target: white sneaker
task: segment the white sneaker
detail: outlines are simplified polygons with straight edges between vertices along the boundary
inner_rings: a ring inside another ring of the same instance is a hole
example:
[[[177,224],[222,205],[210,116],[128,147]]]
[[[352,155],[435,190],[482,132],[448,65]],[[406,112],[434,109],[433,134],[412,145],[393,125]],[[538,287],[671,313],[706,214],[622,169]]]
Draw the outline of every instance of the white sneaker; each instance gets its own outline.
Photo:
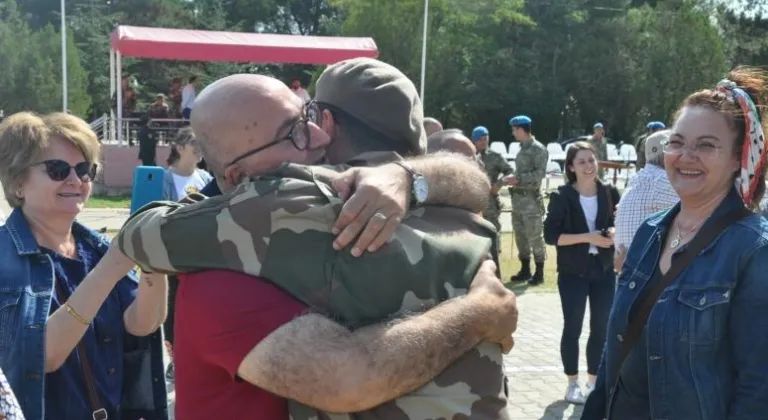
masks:
[[[578,382],[571,382],[568,386],[566,391],[565,398],[566,401],[575,404],[585,404],[585,397]]]
[[[588,382],[587,382],[585,386],[585,390],[584,395],[585,399],[594,391],[595,387],[595,385]]]

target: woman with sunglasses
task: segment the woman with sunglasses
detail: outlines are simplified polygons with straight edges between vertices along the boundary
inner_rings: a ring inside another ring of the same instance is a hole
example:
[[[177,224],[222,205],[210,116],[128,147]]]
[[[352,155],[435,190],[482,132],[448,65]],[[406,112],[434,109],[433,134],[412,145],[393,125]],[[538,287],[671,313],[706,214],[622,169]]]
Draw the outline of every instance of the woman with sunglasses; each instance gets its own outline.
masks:
[[[671,209],[652,216],[641,225],[629,248],[618,279],[618,285],[608,324],[608,332],[595,390],[589,396],[581,418],[589,420],[690,419],[706,420],[766,418],[768,411],[768,292],[768,221],[752,213],[765,192],[766,156],[764,108],[768,94],[765,74],[756,70],[741,68],[733,71],[714,88],[693,93],[682,102],[668,140],[663,144],[665,170],[680,202]]]
[[[0,126],[0,178],[7,200],[14,209],[0,230],[0,364],[17,396],[26,417],[32,419],[167,419],[167,403],[162,358],[162,337],[158,328],[165,318],[167,294],[165,277],[144,273],[140,280],[132,273],[133,263],[110,248],[108,240],[75,221],[91,194],[100,150],[98,139],[87,123],[73,116],[59,113],[40,117],[30,112],[9,116]]]

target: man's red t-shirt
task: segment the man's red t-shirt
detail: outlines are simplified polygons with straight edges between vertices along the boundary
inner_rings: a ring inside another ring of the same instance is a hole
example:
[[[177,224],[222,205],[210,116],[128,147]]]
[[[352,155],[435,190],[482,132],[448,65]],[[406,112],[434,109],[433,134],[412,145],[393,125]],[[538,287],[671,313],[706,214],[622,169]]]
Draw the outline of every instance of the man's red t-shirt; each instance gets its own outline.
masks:
[[[273,331],[302,313],[307,307],[264,279],[233,272],[209,270],[180,276],[175,306],[175,387],[176,395],[175,418],[179,420],[241,419],[284,420],[289,418],[287,404],[284,399],[237,378],[237,369],[249,352]]]

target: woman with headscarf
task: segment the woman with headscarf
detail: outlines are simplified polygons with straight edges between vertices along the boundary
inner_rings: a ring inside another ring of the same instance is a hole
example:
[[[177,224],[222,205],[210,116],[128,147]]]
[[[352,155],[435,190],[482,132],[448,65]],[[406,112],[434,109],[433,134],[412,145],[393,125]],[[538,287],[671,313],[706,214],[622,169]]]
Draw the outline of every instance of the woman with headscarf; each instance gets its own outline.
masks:
[[[595,390],[588,399],[582,417],[589,420],[682,419],[720,420],[725,419],[759,419],[768,416],[768,291],[768,221],[752,212],[765,192],[766,154],[763,107],[766,100],[766,78],[762,72],[740,67],[733,71],[713,89],[702,90],[687,97],[680,108],[669,138],[663,145],[665,167],[670,181],[681,200],[674,208],[648,218],[634,236],[618,278],[618,285],[608,324],[608,332]]]

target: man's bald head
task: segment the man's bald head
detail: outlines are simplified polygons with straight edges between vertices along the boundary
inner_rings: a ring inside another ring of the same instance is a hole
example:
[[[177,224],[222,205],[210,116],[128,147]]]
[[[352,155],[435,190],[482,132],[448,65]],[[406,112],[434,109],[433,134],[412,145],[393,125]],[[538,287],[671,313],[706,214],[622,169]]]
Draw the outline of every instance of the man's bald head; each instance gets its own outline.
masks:
[[[455,129],[447,129],[436,132],[428,137],[428,153],[435,153],[441,151],[446,151],[463,154],[469,157],[474,157],[477,152],[473,143],[465,136],[461,130]]]
[[[442,124],[437,119],[430,117],[425,117],[423,123],[427,136],[431,136],[431,135],[443,130]]]
[[[191,116],[191,126],[203,148],[206,159],[220,184],[224,179],[235,183],[239,177],[256,175],[273,169],[284,161],[305,163],[306,154],[303,150],[299,156],[290,152],[300,152],[291,144],[289,133],[295,122],[302,116],[303,102],[281,81],[268,76],[249,74],[236,74],[219,79],[202,90],[195,100],[195,106]],[[234,175],[227,172],[233,160],[248,152],[270,144],[275,144],[249,157],[241,166],[240,173]]]

